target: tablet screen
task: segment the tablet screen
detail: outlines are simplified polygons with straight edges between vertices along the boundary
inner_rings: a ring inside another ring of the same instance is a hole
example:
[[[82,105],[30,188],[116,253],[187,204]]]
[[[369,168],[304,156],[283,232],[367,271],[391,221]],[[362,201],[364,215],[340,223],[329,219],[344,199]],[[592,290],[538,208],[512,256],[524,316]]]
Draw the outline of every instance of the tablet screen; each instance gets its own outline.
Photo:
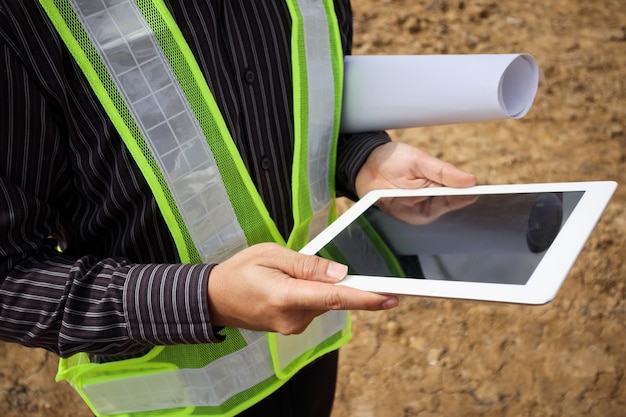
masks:
[[[560,229],[583,195],[584,191],[561,192],[415,197],[383,197],[359,216],[319,251],[319,255],[347,264],[351,275],[402,277],[420,279],[462,281],[508,284],[525,284],[553,242]]]

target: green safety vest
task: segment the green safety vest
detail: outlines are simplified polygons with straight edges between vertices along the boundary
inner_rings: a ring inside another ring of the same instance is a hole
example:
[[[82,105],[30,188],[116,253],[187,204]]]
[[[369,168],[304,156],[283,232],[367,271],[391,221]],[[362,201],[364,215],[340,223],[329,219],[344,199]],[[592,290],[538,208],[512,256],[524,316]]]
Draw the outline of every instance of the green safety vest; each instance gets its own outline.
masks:
[[[198,65],[180,31],[162,0],[39,0],[53,24],[83,72],[148,183],[184,263],[220,262],[252,244],[273,240],[297,250],[335,218],[334,183],[336,142],[338,137],[344,60],[332,0],[286,0],[292,19],[292,60],[293,72],[295,144],[293,174],[294,228],[287,242],[281,237],[248,173]],[[351,337],[348,313],[335,311],[317,317],[303,334],[290,336],[225,327],[222,333],[227,337],[223,343],[155,347],[143,357],[98,364],[90,362],[89,355],[83,353],[61,360],[57,380],[66,380],[75,388],[96,415],[140,416],[219,415],[231,417],[271,394],[306,364],[346,343]]]

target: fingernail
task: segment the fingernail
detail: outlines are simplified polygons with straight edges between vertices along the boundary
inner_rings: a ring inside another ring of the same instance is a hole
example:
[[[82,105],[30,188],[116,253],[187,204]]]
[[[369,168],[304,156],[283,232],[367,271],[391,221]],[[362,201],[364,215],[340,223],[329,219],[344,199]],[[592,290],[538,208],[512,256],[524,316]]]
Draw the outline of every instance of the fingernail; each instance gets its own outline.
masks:
[[[384,309],[389,309],[397,307],[399,303],[399,301],[397,298],[393,297],[391,298],[389,298],[383,302],[382,307]]]
[[[347,274],[348,270],[348,266],[338,263],[334,262],[330,262],[327,268],[326,272],[326,276],[336,281],[342,280]]]

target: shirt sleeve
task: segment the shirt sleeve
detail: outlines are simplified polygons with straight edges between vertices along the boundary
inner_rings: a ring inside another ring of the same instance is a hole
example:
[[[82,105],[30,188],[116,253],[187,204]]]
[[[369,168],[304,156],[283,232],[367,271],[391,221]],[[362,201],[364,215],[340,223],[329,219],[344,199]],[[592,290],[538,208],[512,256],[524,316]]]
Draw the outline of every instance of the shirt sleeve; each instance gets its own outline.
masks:
[[[164,265],[160,264],[148,264],[130,266],[126,279],[123,300],[129,338],[139,343],[152,341],[162,345],[203,343],[221,341],[214,333],[208,315],[209,307],[207,298],[208,278],[213,265],[197,264]]]
[[[75,260],[56,254],[52,248],[27,257],[0,279],[0,334],[3,340],[20,343],[26,346],[45,348],[65,358],[79,352],[109,356],[131,354],[158,345],[219,342],[221,338],[215,333],[209,319],[206,292],[211,265],[163,264],[135,265],[123,259],[113,258],[98,260],[88,256]]]
[[[340,135],[337,152],[336,173],[336,188],[338,196],[346,197],[356,201],[358,198],[355,185],[357,174],[373,150],[377,147],[391,141],[390,138],[386,132],[372,132],[344,135]]]

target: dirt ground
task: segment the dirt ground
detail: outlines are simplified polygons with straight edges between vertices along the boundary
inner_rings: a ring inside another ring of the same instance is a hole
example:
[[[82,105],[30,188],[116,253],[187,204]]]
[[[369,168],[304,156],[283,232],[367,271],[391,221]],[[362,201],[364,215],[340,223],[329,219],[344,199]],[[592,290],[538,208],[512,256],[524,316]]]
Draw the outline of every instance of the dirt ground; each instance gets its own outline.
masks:
[[[529,52],[536,58],[543,73],[534,105],[524,119],[392,131],[394,139],[415,144],[476,174],[482,184],[594,180],[616,180],[621,184],[555,300],[541,307],[406,297],[396,310],[382,313],[354,313],[354,340],[342,350],[334,417],[545,416],[626,416],[626,282],[626,219],[624,213],[626,198],[626,4],[621,0],[540,0],[462,1],[430,0],[355,0],[355,54],[440,54]],[[91,415],[67,385],[53,383],[57,360],[51,354],[0,343],[0,415],[7,417],[31,417],[87,416]]]

